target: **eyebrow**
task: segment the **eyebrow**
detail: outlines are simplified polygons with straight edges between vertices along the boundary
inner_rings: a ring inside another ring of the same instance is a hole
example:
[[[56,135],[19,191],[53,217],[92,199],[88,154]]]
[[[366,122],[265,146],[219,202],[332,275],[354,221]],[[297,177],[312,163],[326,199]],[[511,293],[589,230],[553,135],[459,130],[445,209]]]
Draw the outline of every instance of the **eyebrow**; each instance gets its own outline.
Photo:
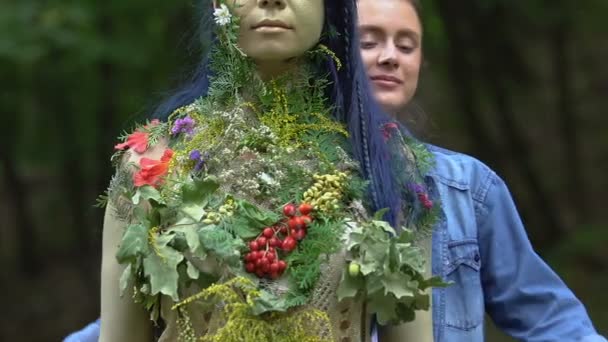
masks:
[[[376,34],[382,34],[384,30],[379,26],[375,25],[360,25],[359,27],[359,31],[362,32],[368,32]],[[407,29],[402,29],[398,31],[398,36],[405,36],[414,40],[417,42],[421,41],[420,40],[420,35],[416,32],[410,29],[405,28]]]

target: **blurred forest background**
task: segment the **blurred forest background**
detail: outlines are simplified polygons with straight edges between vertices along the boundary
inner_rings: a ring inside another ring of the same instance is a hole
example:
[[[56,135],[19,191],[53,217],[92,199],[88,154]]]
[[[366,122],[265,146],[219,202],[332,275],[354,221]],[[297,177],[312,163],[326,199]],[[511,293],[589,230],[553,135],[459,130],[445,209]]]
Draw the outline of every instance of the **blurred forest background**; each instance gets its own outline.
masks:
[[[93,207],[97,196],[105,189],[113,171],[109,161],[116,137],[137,118],[143,118],[162,97],[162,92],[171,90],[200,57],[201,44],[197,44],[197,8],[195,0],[104,0],[1,0],[0,5],[0,241],[0,294],[5,307],[0,316],[0,341],[56,341],[99,316],[99,275],[102,211]],[[599,331],[608,335],[608,297],[601,294],[608,284],[608,211],[605,204],[608,193],[608,66],[608,0],[520,0],[425,0],[423,13],[425,24],[425,66],[414,116],[418,127],[426,127],[425,139],[444,147],[472,154],[490,165],[507,181],[519,207],[534,246],[585,303]],[[491,329],[488,341],[508,341]]]

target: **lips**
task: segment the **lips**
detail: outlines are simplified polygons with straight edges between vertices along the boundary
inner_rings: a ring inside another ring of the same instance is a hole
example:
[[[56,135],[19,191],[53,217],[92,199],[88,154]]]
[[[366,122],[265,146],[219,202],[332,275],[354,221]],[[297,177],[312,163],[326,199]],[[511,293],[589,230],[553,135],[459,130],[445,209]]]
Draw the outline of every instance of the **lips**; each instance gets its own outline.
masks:
[[[374,75],[369,78],[375,83],[386,84],[391,84],[398,85],[403,83],[404,82],[400,79],[396,77],[389,75]]]
[[[277,20],[265,19],[252,26],[253,31],[254,30],[266,28],[287,29],[292,29],[292,27],[283,22],[279,20]]]

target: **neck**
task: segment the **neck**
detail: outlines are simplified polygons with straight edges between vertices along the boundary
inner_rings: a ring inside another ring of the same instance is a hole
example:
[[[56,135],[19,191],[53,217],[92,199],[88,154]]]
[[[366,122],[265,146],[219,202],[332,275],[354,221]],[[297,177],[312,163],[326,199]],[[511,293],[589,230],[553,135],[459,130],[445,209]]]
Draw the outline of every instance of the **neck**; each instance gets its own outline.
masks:
[[[256,65],[257,71],[260,76],[262,80],[267,81],[278,77],[294,69],[300,65],[301,61],[295,57],[290,59],[286,60],[255,61]]]

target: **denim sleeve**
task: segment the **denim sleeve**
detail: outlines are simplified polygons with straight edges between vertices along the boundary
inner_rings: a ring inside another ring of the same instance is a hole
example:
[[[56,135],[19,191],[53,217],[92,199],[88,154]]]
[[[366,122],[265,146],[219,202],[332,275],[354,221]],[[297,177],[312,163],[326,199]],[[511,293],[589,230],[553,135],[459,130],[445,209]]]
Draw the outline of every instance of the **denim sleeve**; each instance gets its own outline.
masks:
[[[534,252],[509,191],[503,181],[494,172],[479,192],[484,195],[477,202],[478,233],[482,260],[482,281],[486,310],[498,327],[506,333],[519,340],[534,342],[547,341],[567,341],[606,342],[606,339],[597,334],[583,305],[549,266]]]
[[[89,324],[82,329],[71,334],[64,339],[63,342],[97,342],[99,338],[100,330],[100,319],[94,322]]]

